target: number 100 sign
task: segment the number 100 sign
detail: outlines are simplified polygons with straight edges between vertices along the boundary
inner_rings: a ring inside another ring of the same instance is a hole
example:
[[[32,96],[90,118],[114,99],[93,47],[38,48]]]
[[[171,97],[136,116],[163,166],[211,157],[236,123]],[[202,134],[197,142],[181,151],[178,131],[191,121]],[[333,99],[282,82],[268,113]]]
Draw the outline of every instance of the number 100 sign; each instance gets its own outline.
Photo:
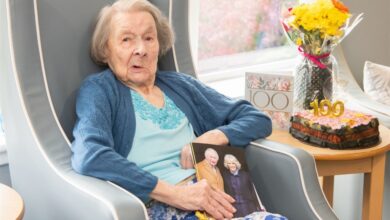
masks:
[[[292,110],[292,92],[284,91],[261,90],[249,90],[249,99],[252,104],[256,107],[262,110],[280,111],[285,112],[291,112]]]

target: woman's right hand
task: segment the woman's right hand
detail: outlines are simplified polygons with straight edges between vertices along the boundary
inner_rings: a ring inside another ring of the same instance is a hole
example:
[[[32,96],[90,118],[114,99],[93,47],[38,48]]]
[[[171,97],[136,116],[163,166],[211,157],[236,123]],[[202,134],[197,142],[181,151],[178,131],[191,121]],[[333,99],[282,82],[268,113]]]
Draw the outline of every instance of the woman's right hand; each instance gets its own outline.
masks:
[[[179,208],[187,210],[198,210],[205,211],[209,214],[216,219],[223,219],[227,218],[229,219],[233,217],[233,213],[236,211],[232,204],[235,201],[232,197],[218,189],[214,188],[209,185],[205,179],[204,179],[194,184],[185,186],[176,186],[177,188],[178,202]]]
[[[180,209],[186,210],[197,211],[195,210],[205,211],[215,219],[230,219],[233,217],[233,213],[236,211],[232,204],[235,201],[232,197],[218,189],[212,187],[208,184],[206,180],[202,180],[194,184],[190,185],[173,186],[161,181],[159,181],[155,189],[151,194],[151,197],[155,199]]]

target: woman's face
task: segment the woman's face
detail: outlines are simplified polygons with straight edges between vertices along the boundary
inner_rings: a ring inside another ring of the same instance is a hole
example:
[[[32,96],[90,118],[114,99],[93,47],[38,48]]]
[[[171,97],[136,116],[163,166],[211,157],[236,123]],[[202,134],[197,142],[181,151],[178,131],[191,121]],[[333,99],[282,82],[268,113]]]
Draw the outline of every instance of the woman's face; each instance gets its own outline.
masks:
[[[107,56],[107,63],[119,80],[131,87],[149,86],[154,84],[155,75],[157,70],[157,65],[159,49],[159,45],[155,21],[150,13],[142,11],[132,11],[128,12],[120,12],[114,15],[110,24],[110,33],[106,52]]]
[[[227,165],[229,169],[229,171],[233,173],[234,172],[237,170],[237,167],[235,163],[233,162],[227,162]]]

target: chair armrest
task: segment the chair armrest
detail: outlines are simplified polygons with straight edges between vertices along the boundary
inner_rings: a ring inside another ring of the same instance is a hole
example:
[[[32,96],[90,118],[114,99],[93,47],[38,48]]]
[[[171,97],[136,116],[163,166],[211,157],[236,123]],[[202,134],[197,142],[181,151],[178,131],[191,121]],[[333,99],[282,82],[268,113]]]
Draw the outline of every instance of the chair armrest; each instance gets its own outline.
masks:
[[[303,150],[291,147],[287,145],[264,139],[259,139],[251,143],[246,149],[246,156],[249,169],[253,180],[259,195],[267,210],[271,212],[280,213],[290,219],[338,219],[326,200],[320,187],[314,160],[310,154]]]
[[[142,201],[132,194],[119,186],[107,181],[104,181],[96,178],[80,175],[71,170],[65,176],[66,181],[78,189],[79,193],[75,193],[74,189],[70,189],[68,194],[65,187],[62,191],[63,196],[72,196],[72,199],[62,199],[61,202],[67,202],[71,201],[82,204],[82,210],[68,210],[73,212],[77,211],[80,219],[113,219],[117,220],[136,219],[147,219],[147,214],[146,209]],[[75,205],[61,204],[66,209]]]

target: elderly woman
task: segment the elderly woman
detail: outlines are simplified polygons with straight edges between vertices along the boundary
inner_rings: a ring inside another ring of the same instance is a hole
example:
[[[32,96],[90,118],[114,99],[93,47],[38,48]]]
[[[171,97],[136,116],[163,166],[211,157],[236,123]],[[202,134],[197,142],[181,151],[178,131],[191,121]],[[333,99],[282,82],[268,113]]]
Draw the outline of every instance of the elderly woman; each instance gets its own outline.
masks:
[[[234,215],[234,217],[243,217],[254,212],[258,211],[262,211],[260,204],[256,195],[257,195],[252,184],[251,178],[247,172],[241,169],[241,164],[234,155],[230,154],[226,154],[224,158],[224,165],[228,171],[223,173],[224,180],[225,184],[225,191],[235,199],[234,207],[235,207],[237,211]]]
[[[167,215],[174,209],[180,216],[182,211],[204,210],[217,219],[232,217],[235,210],[231,204],[235,200],[226,194],[213,188],[204,180],[191,184],[179,184],[195,174],[188,143],[197,142],[224,145],[246,146],[251,140],[268,136],[271,132],[271,122],[269,118],[254,108],[246,101],[229,99],[198,81],[182,73],[157,71],[158,58],[172,47],[174,36],[167,20],[156,7],[144,0],[120,0],[102,9],[99,15],[92,39],[91,54],[96,63],[108,66],[106,70],[85,79],[79,91],[76,106],[77,119],[73,133],[74,137],[72,161],[73,168],[79,173],[110,181],[122,187],[135,195],[148,205],[148,212],[152,220],[156,214],[153,210],[165,210]],[[162,209],[152,209],[162,204],[166,205]],[[165,215],[164,220],[171,217]]]
[[[287,218],[279,214],[267,212],[262,206],[256,192],[250,176],[248,172],[241,169],[241,164],[235,156],[231,154],[226,154],[224,157],[224,166],[227,170],[223,174],[225,192],[232,196],[235,199],[234,206],[236,210],[234,214],[235,219],[245,220],[250,219],[254,219],[265,220],[269,219],[276,220],[287,220]]]

